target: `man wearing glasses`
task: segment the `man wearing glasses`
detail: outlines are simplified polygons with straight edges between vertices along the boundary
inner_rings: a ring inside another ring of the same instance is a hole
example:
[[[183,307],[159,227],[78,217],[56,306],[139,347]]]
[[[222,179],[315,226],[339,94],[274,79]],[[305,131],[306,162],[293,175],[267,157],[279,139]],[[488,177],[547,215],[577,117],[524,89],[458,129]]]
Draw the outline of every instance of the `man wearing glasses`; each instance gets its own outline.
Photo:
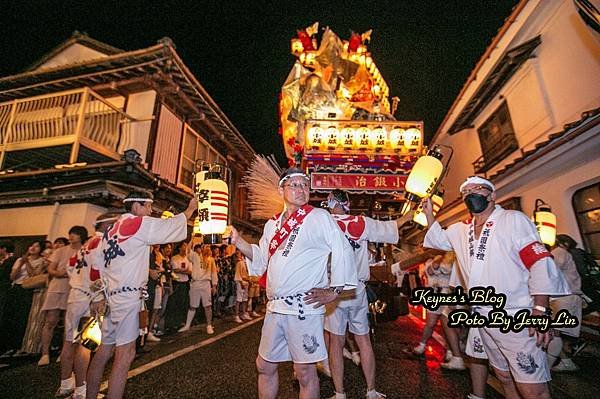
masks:
[[[467,288],[493,286],[496,293],[506,294],[505,312],[510,316],[523,309],[529,309],[532,315],[549,314],[549,296],[569,294],[569,289],[565,279],[554,263],[550,254],[542,244],[534,224],[522,212],[504,209],[495,203],[496,197],[495,186],[489,181],[477,176],[470,176],[460,187],[461,196],[473,218],[466,221],[454,224],[444,230],[433,217],[431,199],[423,200],[423,210],[427,218],[429,229],[425,237],[424,247],[455,251],[462,274],[466,278]],[[506,398],[550,398],[547,381],[551,380],[544,351],[552,338],[551,331],[544,333],[534,329],[503,333],[497,328],[470,328],[466,353],[475,359],[488,359],[503,386]],[[471,372],[473,391],[469,398],[485,397],[486,364],[472,364]],[[475,306],[471,310],[485,316],[493,308],[486,306]]]
[[[263,275],[266,271],[266,286],[268,301],[257,361],[259,399],[275,399],[278,392],[278,363],[292,361],[300,386],[300,398],[319,398],[319,383],[315,364],[326,359],[327,355],[323,334],[324,304],[334,301],[344,288],[353,289],[357,284],[356,269],[353,263],[347,256],[346,246],[350,246],[327,211],[309,206],[309,177],[299,168],[290,168],[280,176],[279,193],[284,198],[285,210],[266,223],[259,245],[250,244],[241,238],[236,230],[232,230],[232,241],[250,261],[248,267],[250,275]],[[329,281],[327,271],[329,256],[331,260],[331,275]]]

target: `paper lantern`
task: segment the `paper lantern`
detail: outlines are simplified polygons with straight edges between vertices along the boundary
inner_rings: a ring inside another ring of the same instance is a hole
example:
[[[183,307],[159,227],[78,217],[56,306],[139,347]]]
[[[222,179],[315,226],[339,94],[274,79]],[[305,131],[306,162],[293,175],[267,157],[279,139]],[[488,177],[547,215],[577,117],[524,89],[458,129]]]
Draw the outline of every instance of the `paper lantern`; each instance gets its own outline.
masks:
[[[441,208],[443,204],[443,200],[442,196],[438,193],[431,196],[432,205],[434,217]],[[422,210],[422,207],[419,207],[413,216],[413,221],[417,223],[422,226],[426,227],[428,225],[426,217]]]
[[[229,197],[228,186],[224,179],[223,170],[221,165],[212,165],[206,174],[204,179],[199,185],[196,194],[198,201],[198,209],[199,231],[204,237],[204,242],[212,244],[220,243],[222,236],[227,226]]]
[[[371,148],[372,147],[371,142],[370,129],[366,127],[361,127],[356,130],[356,140],[358,149],[363,150],[367,150]]]
[[[390,133],[390,144],[394,151],[399,152],[404,144],[404,136],[405,130],[401,128],[395,127],[397,128],[392,129]]]
[[[354,129],[349,127],[347,127],[340,130],[340,139],[339,141],[342,145],[345,150],[350,150],[354,148],[356,143],[355,139],[355,135],[356,133]]]
[[[404,145],[409,151],[413,150],[417,150],[420,146],[421,142],[421,131],[416,128],[410,128],[405,131],[404,136]]]
[[[538,198],[535,203],[535,208],[533,218],[535,224],[541,239],[542,243],[551,246],[555,246],[556,234],[556,216],[551,211],[551,207]]]
[[[406,199],[412,202],[418,202],[423,198],[427,197],[434,190],[443,171],[443,165],[441,161],[442,155],[435,147],[434,149],[429,151],[426,155],[419,158],[413,167],[408,177],[405,185],[406,195]]]
[[[387,139],[386,130],[382,127],[377,127],[370,132],[370,139],[372,147],[377,151],[381,151],[386,145]]]
[[[325,139],[326,145],[329,150],[335,150],[338,144],[338,138],[339,132],[337,128],[335,127],[329,127],[325,132]]]
[[[80,328],[80,333],[81,345],[86,348],[92,351],[96,351],[96,350],[101,343],[102,334],[101,332],[102,316],[98,316],[96,317],[85,317],[80,320],[80,324],[84,323],[82,328]]]
[[[323,146],[324,142],[324,133],[323,129],[319,126],[314,126],[309,129],[307,137],[307,143],[310,148],[316,150]]]

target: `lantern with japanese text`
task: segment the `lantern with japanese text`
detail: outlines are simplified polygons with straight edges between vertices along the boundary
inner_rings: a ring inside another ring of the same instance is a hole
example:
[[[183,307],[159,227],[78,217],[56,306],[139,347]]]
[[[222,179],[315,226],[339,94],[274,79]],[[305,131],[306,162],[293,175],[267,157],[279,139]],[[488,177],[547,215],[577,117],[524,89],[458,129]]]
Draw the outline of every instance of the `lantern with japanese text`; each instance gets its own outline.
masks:
[[[86,348],[92,351],[96,351],[96,350],[101,343],[102,336],[101,329],[102,320],[102,316],[95,317],[85,317],[80,320],[80,331],[79,335],[81,340],[81,345]]]
[[[355,131],[353,128],[347,127],[340,130],[340,137],[341,139],[339,141],[342,145],[345,150],[350,150],[354,148],[355,144]]]
[[[542,243],[550,246],[554,246],[556,238],[556,216],[551,211],[551,207],[540,199],[537,199],[535,203],[535,207],[533,219],[541,239]]]
[[[441,161],[443,155],[436,146],[425,155],[419,158],[413,167],[407,179],[405,187],[406,193],[405,198],[409,201],[415,203],[430,195],[436,187],[439,179],[442,175],[444,167]]]
[[[439,192],[431,196],[432,206],[433,210],[433,214],[436,215],[441,208],[443,204],[443,200],[442,193]],[[427,218],[423,212],[421,205],[416,211],[413,216],[413,221],[418,224],[424,227],[428,226]]]
[[[226,169],[223,165],[217,164],[206,164],[202,166],[206,168],[200,181],[196,180],[196,187],[195,192],[198,204],[199,233],[203,235],[205,243],[214,244],[220,243],[222,239],[222,235],[226,229],[228,218],[229,190],[226,181]]]
[[[330,126],[325,132],[325,142],[328,150],[335,150],[338,144],[338,137],[339,133],[337,128],[334,126]]]
[[[381,151],[385,146],[387,141],[387,137],[385,129],[383,127],[379,126],[372,130],[370,133],[371,144],[376,151]]]
[[[356,140],[358,149],[363,150],[367,150],[371,148],[371,142],[370,129],[366,127],[361,127],[356,130]]]
[[[390,145],[396,152],[400,152],[404,143],[404,136],[405,130],[401,128],[397,127],[395,127],[391,130],[390,135]]]
[[[324,142],[324,130],[319,126],[317,125],[310,128],[308,132],[307,139],[308,143],[307,143],[310,148],[314,150],[318,150],[322,146]]]
[[[412,127],[406,130],[403,135],[404,141],[404,146],[408,149],[406,150],[412,151],[416,150],[420,147],[421,141],[421,131],[417,128]]]

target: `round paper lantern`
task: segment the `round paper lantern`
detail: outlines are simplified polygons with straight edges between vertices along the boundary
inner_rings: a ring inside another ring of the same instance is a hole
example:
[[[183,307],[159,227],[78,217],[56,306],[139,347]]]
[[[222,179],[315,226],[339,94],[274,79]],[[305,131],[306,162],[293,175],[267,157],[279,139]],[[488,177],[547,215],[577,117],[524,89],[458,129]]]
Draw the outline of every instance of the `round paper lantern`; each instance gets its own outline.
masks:
[[[546,244],[554,247],[556,239],[556,216],[551,211],[551,207],[538,198],[535,204],[535,209],[533,219],[541,239],[542,243]]]
[[[418,202],[423,198],[431,194],[431,192],[435,187],[439,178],[441,177],[443,170],[443,165],[441,161],[442,154],[434,149],[429,151],[426,155],[419,158],[413,167],[408,177],[405,185],[406,197],[409,201]]]
[[[357,145],[358,149],[363,150],[367,150],[371,148],[372,147],[371,142],[370,129],[366,127],[361,127],[356,130],[356,137]]]
[[[390,133],[390,144],[393,149],[398,152],[400,151],[404,144],[404,136],[405,130],[401,128],[395,127],[397,128],[392,129]]]
[[[309,129],[307,137],[307,143],[310,148],[314,150],[317,150],[324,145],[324,133],[323,129],[319,126],[314,126]]]
[[[338,144],[338,137],[339,133],[337,128],[335,127],[329,127],[325,132],[325,139],[326,145],[329,150],[335,150]]]
[[[229,199],[228,186],[219,172],[210,171],[206,173],[205,178],[200,184],[196,193],[198,204],[199,233],[203,235],[205,243],[215,244],[222,242],[222,235],[225,231],[228,219],[228,209]]]
[[[348,127],[341,129],[340,134],[340,140],[339,140],[345,150],[350,150],[354,148],[356,144],[355,139],[355,135],[356,133],[354,129],[349,127]]]

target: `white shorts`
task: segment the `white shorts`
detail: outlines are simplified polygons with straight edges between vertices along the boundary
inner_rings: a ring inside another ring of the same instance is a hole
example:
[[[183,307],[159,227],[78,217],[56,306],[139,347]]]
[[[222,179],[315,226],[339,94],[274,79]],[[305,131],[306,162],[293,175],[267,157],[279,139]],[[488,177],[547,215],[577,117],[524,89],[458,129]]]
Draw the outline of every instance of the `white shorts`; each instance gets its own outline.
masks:
[[[192,281],[190,285],[189,295],[191,308],[198,308],[200,304],[204,307],[212,306],[211,284],[210,280],[200,280],[198,281]]]
[[[248,300],[248,287],[246,284],[246,288],[242,288],[242,282],[238,281],[236,281],[236,301],[239,302],[243,302]]]
[[[582,318],[582,298],[578,295],[569,295],[550,299],[550,307],[554,316],[553,319],[556,316],[557,312],[563,309],[567,310],[571,315],[576,317],[579,321],[578,326],[570,328],[555,328],[555,330],[567,335],[574,337],[579,337],[580,333]]]
[[[495,368],[502,371],[510,372],[514,380],[519,383],[543,383],[551,380],[546,354],[541,348],[536,346],[536,338],[529,336],[528,329],[524,329],[517,333],[511,331],[503,334],[498,328],[470,328],[466,351],[467,355],[481,359],[489,359],[489,363]]]
[[[357,293],[357,298],[352,300],[353,306],[346,307],[338,305],[338,301],[331,303],[326,309],[324,327],[329,332],[340,336],[344,336],[346,332],[346,327],[352,333],[356,335],[365,335],[369,333],[368,312],[368,303],[365,289]]]
[[[85,299],[87,300],[81,301],[68,302],[65,317],[65,340],[69,342],[73,343],[79,332],[79,323],[81,318],[90,315],[89,310],[89,299]]]
[[[289,361],[296,363],[315,363],[327,359],[327,351],[324,340],[323,331],[324,314],[307,314],[304,320],[300,320],[297,315],[282,314],[267,312],[265,317],[261,335],[261,339],[258,352],[263,359],[269,362],[275,363]]]
[[[139,313],[141,309],[140,302],[139,300],[126,306],[111,307],[108,314],[104,317],[102,325],[102,343],[106,344],[119,346],[127,344],[136,340],[140,334],[139,321]]]

